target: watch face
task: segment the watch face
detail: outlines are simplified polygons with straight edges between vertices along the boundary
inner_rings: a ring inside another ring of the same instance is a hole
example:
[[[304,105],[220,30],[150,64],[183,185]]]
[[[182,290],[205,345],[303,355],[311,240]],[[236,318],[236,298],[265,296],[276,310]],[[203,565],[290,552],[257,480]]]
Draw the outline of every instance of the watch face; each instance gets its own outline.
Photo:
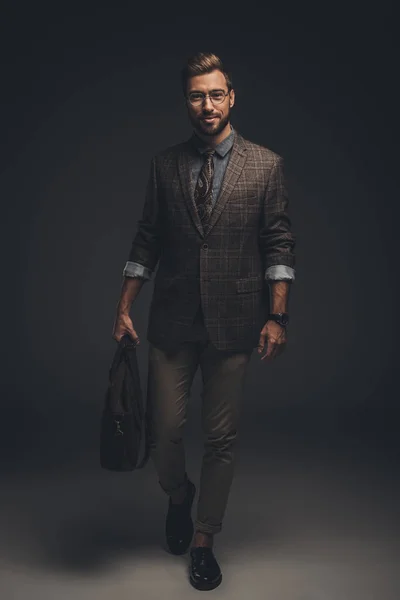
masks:
[[[288,320],[288,315],[284,314],[282,314],[281,319],[282,319],[282,323],[286,325],[288,323],[289,319]]]

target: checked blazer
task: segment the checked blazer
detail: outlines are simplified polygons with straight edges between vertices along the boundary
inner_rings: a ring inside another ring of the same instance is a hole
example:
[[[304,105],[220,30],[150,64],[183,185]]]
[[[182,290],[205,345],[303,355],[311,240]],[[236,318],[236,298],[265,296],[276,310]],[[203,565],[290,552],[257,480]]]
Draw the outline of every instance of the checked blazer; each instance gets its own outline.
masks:
[[[258,345],[260,332],[270,311],[269,288],[264,275],[267,268],[273,265],[295,266],[295,241],[288,212],[288,199],[283,170],[283,159],[271,150],[247,140],[236,131],[234,141],[219,194],[208,222],[203,228],[196,206],[191,178],[192,163],[196,151],[190,139],[173,146],[153,156],[142,215],[127,259],[152,271],[158,267],[155,277],[147,331],[147,340],[164,350],[173,351],[185,340],[200,304],[210,341],[220,350],[249,351]]]

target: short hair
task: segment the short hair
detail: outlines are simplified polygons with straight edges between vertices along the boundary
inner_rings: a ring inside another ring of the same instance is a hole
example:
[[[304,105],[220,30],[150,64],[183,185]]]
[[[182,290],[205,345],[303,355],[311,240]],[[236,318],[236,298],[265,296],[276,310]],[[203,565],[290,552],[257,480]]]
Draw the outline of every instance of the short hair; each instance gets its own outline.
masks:
[[[232,79],[230,73],[225,68],[220,58],[211,52],[205,53],[200,52],[190,57],[189,57],[184,67],[181,71],[181,84],[184,95],[186,96],[187,83],[190,78],[199,75],[209,73],[215,70],[220,70],[224,75],[229,92],[232,88]]]

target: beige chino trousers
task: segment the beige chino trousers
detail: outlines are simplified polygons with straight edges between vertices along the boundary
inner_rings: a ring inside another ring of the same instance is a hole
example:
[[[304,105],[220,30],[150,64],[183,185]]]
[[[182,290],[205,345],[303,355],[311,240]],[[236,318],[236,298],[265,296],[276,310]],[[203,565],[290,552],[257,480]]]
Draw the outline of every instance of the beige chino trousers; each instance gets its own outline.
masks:
[[[182,490],[186,487],[188,476],[186,471],[183,430],[187,417],[187,405],[193,380],[199,365],[202,377],[202,429],[205,436],[195,528],[200,532],[215,534],[221,531],[235,467],[235,448],[246,373],[252,352],[220,351],[208,340],[204,327],[197,320],[197,328],[192,340],[183,343],[177,351],[170,354],[150,343],[148,364],[147,405],[150,442],[150,456],[154,463],[161,488],[174,499],[182,496]]]

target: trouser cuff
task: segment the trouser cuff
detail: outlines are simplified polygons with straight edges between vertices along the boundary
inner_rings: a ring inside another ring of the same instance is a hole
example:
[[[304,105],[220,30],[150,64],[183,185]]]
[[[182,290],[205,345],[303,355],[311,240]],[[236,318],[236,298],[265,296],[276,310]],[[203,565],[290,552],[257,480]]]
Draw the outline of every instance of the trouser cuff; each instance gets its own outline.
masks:
[[[222,528],[222,523],[216,525],[212,524],[208,524],[197,520],[195,522],[195,530],[206,534],[216,534],[220,532]]]

